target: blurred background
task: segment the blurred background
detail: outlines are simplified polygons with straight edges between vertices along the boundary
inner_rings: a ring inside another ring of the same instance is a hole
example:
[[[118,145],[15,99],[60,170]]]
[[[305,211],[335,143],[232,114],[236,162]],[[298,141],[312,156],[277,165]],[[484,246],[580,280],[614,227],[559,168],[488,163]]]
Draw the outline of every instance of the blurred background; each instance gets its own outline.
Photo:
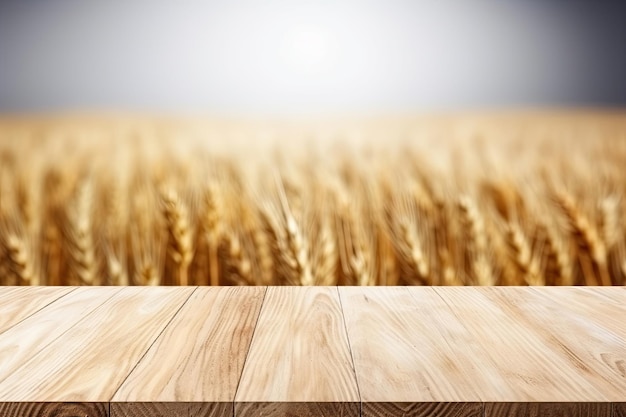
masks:
[[[477,108],[582,106],[583,107],[626,106],[626,3],[578,0],[440,0],[252,1],[80,0],[7,0],[0,2],[0,112],[91,110],[128,110],[208,113],[215,114],[296,114],[350,112],[402,112]]]

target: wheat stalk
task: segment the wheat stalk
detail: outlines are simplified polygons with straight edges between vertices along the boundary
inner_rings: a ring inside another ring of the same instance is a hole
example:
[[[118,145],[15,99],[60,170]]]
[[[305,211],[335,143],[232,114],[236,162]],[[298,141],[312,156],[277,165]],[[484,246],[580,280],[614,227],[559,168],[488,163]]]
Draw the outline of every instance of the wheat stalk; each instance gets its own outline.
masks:
[[[483,218],[470,197],[464,195],[459,198],[457,205],[460,211],[462,225],[464,229],[464,234],[467,239],[466,246],[470,275],[476,284],[481,285],[492,285],[496,282],[493,274],[492,267],[487,256],[487,237]]]
[[[136,123],[114,124],[48,123],[37,128],[26,123],[21,124],[20,141],[14,141],[15,132],[0,121],[0,273],[3,283],[66,285],[250,284],[331,285],[456,285],[529,284],[534,285],[623,284],[626,279],[626,208],[622,203],[626,180],[626,145],[605,138],[626,134],[623,126],[614,119],[594,116],[565,120],[539,117],[523,129],[490,121],[455,121],[382,125],[390,130],[376,128],[357,141],[338,145],[313,143],[306,148],[281,143],[275,155],[253,141],[236,144],[238,137],[264,136],[263,128],[234,132],[223,126],[197,129],[185,124]],[[563,131],[577,138],[563,151]],[[335,136],[340,139],[357,134],[346,128]],[[396,134],[407,138],[406,143],[394,142]],[[466,140],[480,132],[481,140]]]
[[[98,271],[96,252],[93,236],[93,203],[94,195],[93,184],[90,179],[86,179],[78,186],[73,204],[69,208],[65,230],[69,253],[72,261],[71,265],[74,272],[82,285],[100,285],[100,279]]]
[[[9,234],[6,239],[7,257],[10,263],[10,269],[16,276],[18,285],[39,285],[40,281],[35,269],[33,257],[24,240],[15,234]]]
[[[176,282],[180,285],[185,286],[189,284],[188,277],[188,269],[193,257],[193,239],[189,217],[188,210],[184,203],[180,199],[175,191],[171,188],[164,191],[162,196],[163,202],[163,210],[166,221],[168,236],[168,254],[170,258],[176,266]]]
[[[536,259],[533,255],[531,246],[520,226],[515,223],[509,222],[506,227],[506,240],[511,253],[512,259],[519,275],[523,278],[524,284],[531,285],[539,285],[542,283],[539,275],[539,266]]]
[[[566,191],[561,191],[555,194],[556,201],[569,222],[571,233],[577,245],[578,249],[579,258],[584,277],[589,281],[591,285],[609,285],[611,284],[607,269],[606,248],[600,238],[597,229],[592,225],[587,217],[580,211],[572,197]]]

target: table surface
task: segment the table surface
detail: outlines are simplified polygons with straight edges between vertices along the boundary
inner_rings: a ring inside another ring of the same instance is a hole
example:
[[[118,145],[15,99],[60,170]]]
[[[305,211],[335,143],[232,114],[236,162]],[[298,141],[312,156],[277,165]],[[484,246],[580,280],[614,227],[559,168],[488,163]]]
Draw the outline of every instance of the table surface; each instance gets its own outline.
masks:
[[[626,417],[626,287],[122,287],[4,287],[0,289],[0,416],[228,416],[277,415],[302,416],[605,416]]]

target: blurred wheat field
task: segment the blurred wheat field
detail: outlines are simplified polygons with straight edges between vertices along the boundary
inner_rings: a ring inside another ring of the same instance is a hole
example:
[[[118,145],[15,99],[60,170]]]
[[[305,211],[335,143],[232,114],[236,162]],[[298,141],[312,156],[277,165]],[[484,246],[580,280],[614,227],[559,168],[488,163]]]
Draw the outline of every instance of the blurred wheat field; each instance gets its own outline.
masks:
[[[136,117],[4,117],[0,122],[0,285],[622,285],[626,284],[626,114],[594,112],[539,113],[382,118],[374,120],[292,123],[248,122]]]

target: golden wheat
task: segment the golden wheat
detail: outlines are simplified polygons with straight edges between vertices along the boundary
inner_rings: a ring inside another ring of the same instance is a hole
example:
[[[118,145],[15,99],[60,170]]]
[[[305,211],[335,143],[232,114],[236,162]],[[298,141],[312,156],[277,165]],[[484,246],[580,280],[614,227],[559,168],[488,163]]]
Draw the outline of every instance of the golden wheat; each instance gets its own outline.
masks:
[[[116,118],[5,119],[0,121],[0,285],[478,285],[624,285],[626,281],[626,114],[578,113],[425,118],[316,124],[245,123]]]

